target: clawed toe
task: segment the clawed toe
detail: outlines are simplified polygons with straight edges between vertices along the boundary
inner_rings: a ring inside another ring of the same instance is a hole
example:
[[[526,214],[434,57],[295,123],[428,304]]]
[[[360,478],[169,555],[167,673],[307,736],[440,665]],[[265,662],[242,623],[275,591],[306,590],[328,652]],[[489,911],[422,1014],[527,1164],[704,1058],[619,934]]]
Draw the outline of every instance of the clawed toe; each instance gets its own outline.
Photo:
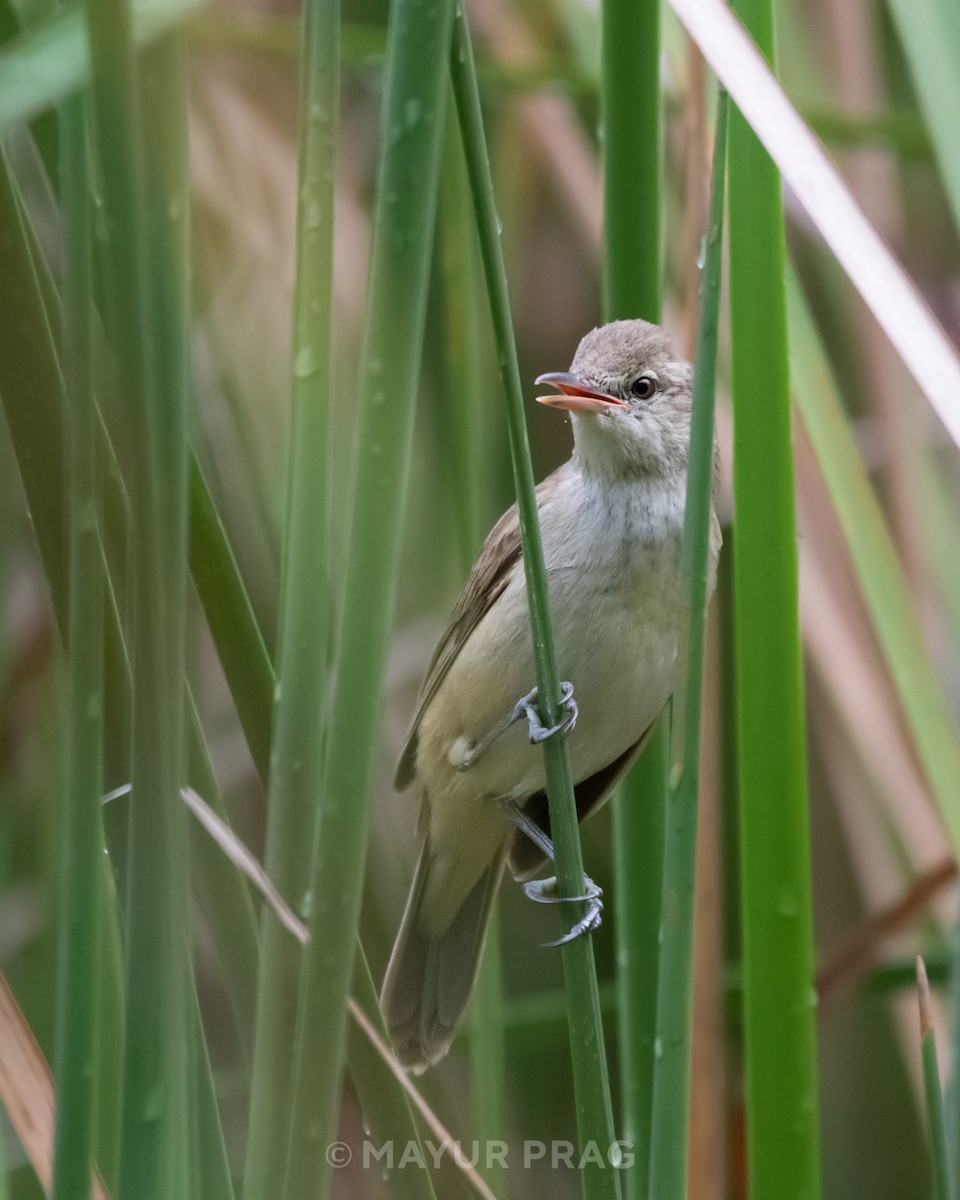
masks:
[[[523,884],[523,889],[526,896],[535,902],[551,904],[555,903],[584,902],[588,903],[588,909],[583,918],[575,924],[569,932],[557,940],[544,944],[552,947],[562,945],[598,928],[602,922],[602,889],[591,879],[584,874],[584,894],[570,897],[558,895],[556,891],[557,882],[555,877],[530,881]]]

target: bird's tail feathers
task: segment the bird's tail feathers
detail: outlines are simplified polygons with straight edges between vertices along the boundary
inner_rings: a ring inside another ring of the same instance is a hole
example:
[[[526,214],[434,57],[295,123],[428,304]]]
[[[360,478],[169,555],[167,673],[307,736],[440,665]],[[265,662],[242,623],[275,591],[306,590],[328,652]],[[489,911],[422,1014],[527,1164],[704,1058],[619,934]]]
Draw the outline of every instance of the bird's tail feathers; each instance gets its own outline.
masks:
[[[381,1007],[399,1062],[417,1074],[437,1062],[448,1050],[467,1005],[475,981],[489,914],[503,873],[506,847],[497,855],[468,894],[445,929],[438,933],[425,931],[422,911],[430,868],[429,844],[424,838],[403,918],[387,969],[381,996]]]

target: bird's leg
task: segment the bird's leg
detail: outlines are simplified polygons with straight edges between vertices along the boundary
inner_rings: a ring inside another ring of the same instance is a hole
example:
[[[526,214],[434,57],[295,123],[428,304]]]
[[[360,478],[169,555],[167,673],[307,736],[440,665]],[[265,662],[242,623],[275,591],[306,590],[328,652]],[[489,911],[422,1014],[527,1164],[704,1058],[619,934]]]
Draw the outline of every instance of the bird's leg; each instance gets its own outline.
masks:
[[[474,745],[465,751],[457,764],[457,769],[463,771],[471,767],[492,744],[510,727],[525,717],[527,721],[530,743],[537,744],[556,734],[567,734],[575,727],[579,713],[577,702],[574,698],[572,683],[565,681],[561,683],[561,697],[560,704],[564,715],[556,725],[547,728],[543,725],[538,706],[538,691],[536,687],[517,702],[509,713],[490,730]]]
[[[559,946],[599,927],[602,920],[602,889],[585,873],[583,879],[584,895],[569,897],[556,894],[557,881],[555,875],[542,880],[527,881],[523,885],[525,896],[538,903],[588,902],[588,909],[583,918],[563,937],[546,945]],[[506,801],[506,810],[512,821],[544,854],[551,862],[555,862],[554,847],[550,838],[522,809],[516,801]]]

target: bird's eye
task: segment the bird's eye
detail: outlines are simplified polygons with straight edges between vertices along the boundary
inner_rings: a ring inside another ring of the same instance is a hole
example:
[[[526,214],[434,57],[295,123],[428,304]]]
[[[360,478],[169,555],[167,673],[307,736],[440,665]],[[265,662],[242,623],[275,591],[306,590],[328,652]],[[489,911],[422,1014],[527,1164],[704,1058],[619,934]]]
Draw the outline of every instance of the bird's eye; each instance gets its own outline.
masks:
[[[643,400],[648,400],[657,392],[657,383],[655,379],[648,375],[641,375],[633,384],[631,390],[634,395]]]

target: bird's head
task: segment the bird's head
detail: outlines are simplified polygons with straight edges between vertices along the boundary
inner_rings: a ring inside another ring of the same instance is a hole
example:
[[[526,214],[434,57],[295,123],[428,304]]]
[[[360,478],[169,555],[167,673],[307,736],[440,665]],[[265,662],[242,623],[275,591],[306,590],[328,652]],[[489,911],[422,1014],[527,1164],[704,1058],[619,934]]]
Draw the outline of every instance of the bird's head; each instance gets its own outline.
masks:
[[[537,397],[540,403],[572,412],[577,456],[584,471],[621,477],[685,471],[689,446],[693,369],[675,350],[663,329],[642,320],[621,320],[593,329],[581,340],[569,372],[541,375],[535,382],[557,388],[559,394]]]

